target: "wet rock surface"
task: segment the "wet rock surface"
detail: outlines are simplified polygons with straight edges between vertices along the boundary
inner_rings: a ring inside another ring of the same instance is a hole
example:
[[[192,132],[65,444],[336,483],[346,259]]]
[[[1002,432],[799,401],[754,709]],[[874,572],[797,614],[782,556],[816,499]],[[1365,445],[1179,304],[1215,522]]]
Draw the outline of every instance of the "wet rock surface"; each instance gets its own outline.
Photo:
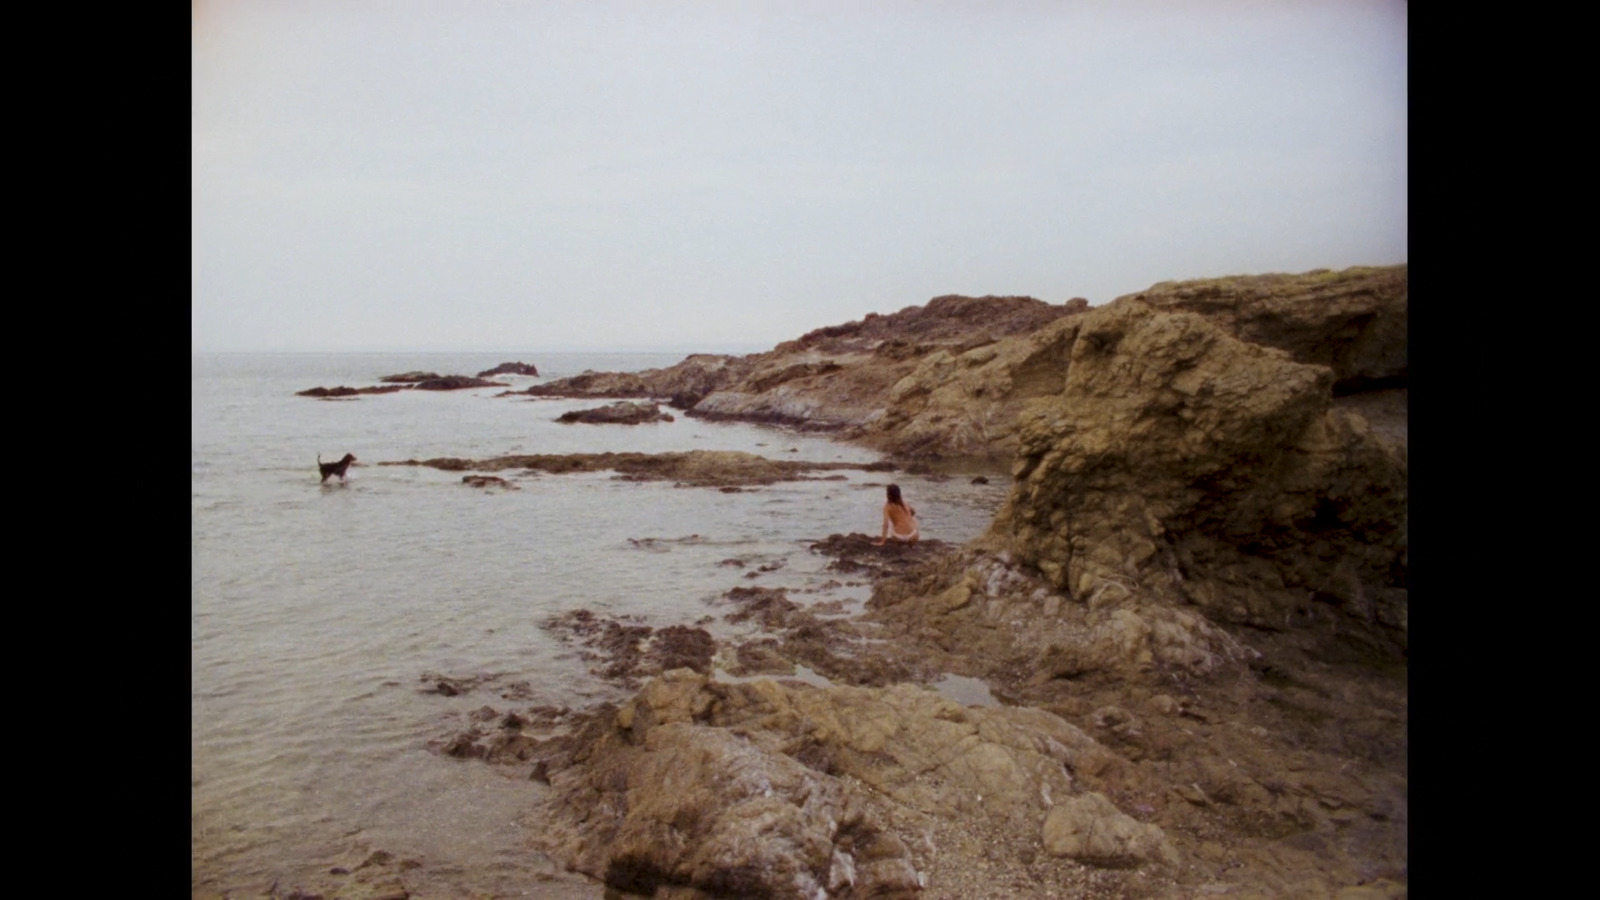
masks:
[[[657,403],[620,401],[601,407],[570,411],[559,416],[555,421],[563,423],[620,424],[632,425],[657,422],[671,422],[676,420],[671,414],[662,412]]]
[[[890,540],[880,546],[875,542],[879,539],[860,533],[847,534],[834,534],[823,540],[810,544],[808,548],[810,552],[831,557],[828,569],[842,574],[879,576],[906,571],[918,564],[942,557],[952,546],[937,539],[923,539],[913,543]]]
[[[688,486],[713,487],[760,485],[822,477],[810,473],[846,470],[883,471],[891,465],[774,460],[740,451],[690,451],[658,454],[638,453],[512,455],[478,460],[451,457],[381,462],[377,465],[425,466],[446,471],[494,472],[515,469],[553,474],[581,472],[614,471],[620,478],[645,481],[671,481]]]
[[[437,373],[429,371],[414,370],[409,372],[380,376],[379,381],[388,384],[414,384],[443,377]]]
[[[505,387],[504,383],[487,380],[481,377],[458,375],[441,375],[431,372],[414,371],[379,377],[380,385],[358,388],[343,386],[332,388],[316,387],[296,392],[296,396],[306,396],[326,399],[350,397],[368,394],[385,394],[407,389],[445,391],[485,387]]]
[[[1292,633],[1230,631],[1192,608],[1174,610],[1130,594],[1074,601],[1013,562],[980,550],[934,546],[907,567],[881,569],[867,613],[854,618],[823,615],[780,588],[735,586],[712,606],[724,621],[754,629],[721,645],[702,629],[678,625],[681,641],[640,622],[575,611],[545,625],[587,649],[596,674],[639,691],[620,704],[579,711],[481,711],[468,728],[434,744],[440,754],[528,767],[530,779],[551,788],[536,801],[550,828],[538,840],[543,853],[620,890],[649,896],[974,897],[1404,896],[1406,875],[1406,694],[1404,666],[1377,666],[1324,653],[1325,641],[1310,623]],[[944,671],[981,677],[1005,705],[967,708],[929,689]],[[846,537],[813,544],[859,560],[863,550]],[[794,678],[802,665],[829,681]],[[691,647],[675,669],[674,643]]]
[[[405,389],[402,385],[387,385],[373,387],[355,388],[344,386],[340,386],[332,388],[316,387],[297,392],[297,396],[305,396],[319,398],[337,398],[352,397],[367,394],[379,394],[390,393]]]
[[[451,391],[471,388],[494,387],[504,387],[506,383],[471,376],[459,375],[450,375],[417,381],[412,387],[418,390],[441,391]]]
[[[546,620],[542,625],[546,630],[583,649],[581,658],[595,664],[591,672],[599,677],[627,687],[635,686],[640,678],[677,668],[685,668],[702,673],[709,672],[716,643],[705,629],[679,625],[657,629],[631,618],[619,619],[601,616],[584,608]]]

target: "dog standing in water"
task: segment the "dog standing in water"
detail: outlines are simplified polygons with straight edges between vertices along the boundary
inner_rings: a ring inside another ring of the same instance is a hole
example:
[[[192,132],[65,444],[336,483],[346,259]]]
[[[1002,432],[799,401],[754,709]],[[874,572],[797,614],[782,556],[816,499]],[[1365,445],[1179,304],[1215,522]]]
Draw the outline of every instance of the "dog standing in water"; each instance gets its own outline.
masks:
[[[353,454],[346,453],[342,459],[336,462],[328,463],[321,462],[320,453],[316,456],[321,476],[321,482],[325,482],[331,476],[337,475],[342,483],[346,481],[346,473],[349,465],[357,459]]]

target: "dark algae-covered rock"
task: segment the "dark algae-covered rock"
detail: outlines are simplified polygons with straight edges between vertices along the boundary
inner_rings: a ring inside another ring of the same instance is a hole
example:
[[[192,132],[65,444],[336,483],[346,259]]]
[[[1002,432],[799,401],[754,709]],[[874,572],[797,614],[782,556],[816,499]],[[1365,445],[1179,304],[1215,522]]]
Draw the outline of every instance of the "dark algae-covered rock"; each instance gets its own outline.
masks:
[[[505,383],[470,376],[458,375],[450,375],[424,379],[415,383],[413,387],[419,390],[446,391],[485,387],[506,387]]]
[[[377,464],[423,466],[449,471],[491,472],[519,469],[555,474],[579,472],[615,471],[621,478],[643,481],[671,481],[690,486],[711,487],[759,485],[816,478],[815,472],[864,469],[860,464],[790,460],[774,460],[741,451],[688,451],[651,454],[636,452],[585,454],[545,454],[504,456],[478,460],[448,457],[423,460],[385,461]]]
[[[379,381],[384,383],[413,384],[442,377],[438,373],[416,370],[410,372],[380,376]]]
[[[379,386],[356,388],[342,386],[333,388],[317,387],[297,392],[297,395],[321,398],[338,398],[369,394],[381,394],[410,389],[445,391],[484,387],[506,387],[503,383],[486,380],[480,377],[456,375],[441,375],[431,372],[415,371],[381,377]]]
[[[379,394],[390,393],[405,389],[400,385],[386,385],[373,387],[357,388],[342,386],[331,388],[317,387],[297,392],[297,396],[305,396],[319,398],[337,398],[350,397],[368,394]]]
[[[539,372],[533,364],[518,362],[503,362],[492,368],[477,373],[478,378],[488,378],[498,375],[505,375],[538,376]]]

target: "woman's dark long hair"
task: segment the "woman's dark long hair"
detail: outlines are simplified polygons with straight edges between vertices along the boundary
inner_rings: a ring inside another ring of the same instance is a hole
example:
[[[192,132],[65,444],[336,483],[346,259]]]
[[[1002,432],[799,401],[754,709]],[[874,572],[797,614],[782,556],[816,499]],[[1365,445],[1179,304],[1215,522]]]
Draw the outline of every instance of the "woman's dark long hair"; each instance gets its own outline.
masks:
[[[906,504],[902,498],[901,491],[898,485],[894,484],[890,484],[887,488],[887,494],[888,502],[906,508]]]

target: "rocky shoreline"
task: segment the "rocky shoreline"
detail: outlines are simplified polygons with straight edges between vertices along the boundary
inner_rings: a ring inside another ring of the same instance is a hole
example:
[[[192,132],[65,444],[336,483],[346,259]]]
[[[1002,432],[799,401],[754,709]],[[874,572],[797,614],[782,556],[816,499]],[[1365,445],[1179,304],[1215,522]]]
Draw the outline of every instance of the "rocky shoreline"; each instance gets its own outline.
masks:
[[[1407,267],[1165,283],[1097,308],[1019,298],[938,297],[925,306],[823,329],[752,357],[693,356],[672,368],[625,374],[587,373],[518,393],[664,401],[690,415],[817,428],[886,452],[902,466],[931,460],[1008,458],[1014,485],[987,534],[968,546],[875,547],[867,535],[836,535],[812,545],[842,577],[869,580],[873,595],[859,617],[770,588],[730,589],[717,612],[757,631],[721,644],[701,622],[655,628],[575,610],[543,625],[584,652],[628,699],[585,711],[485,706],[471,724],[434,742],[437,753],[527,769],[530,801],[548,824],[538,850],[620,895],[680,898],[1406,897],[1407,886]],[[602,454],[589,457],[403,461],[453,471],[600,471],[724,489],[810,475],[830,464],[784,463],[743,454]],[[951,677],[982,680],[991,699],[974,706],[936,689]]]

